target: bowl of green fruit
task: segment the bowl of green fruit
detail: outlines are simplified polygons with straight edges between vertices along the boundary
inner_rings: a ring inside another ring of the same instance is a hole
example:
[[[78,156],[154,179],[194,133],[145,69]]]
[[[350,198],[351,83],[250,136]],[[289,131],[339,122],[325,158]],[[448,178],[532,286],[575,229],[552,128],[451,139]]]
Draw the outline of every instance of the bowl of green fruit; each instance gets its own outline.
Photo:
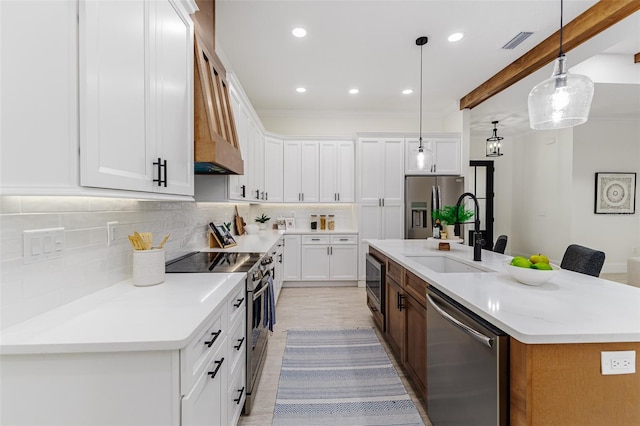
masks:
[[[519,282],[523,284],[535,286],[541,285],[550,280],[561,268],[558,266],[550,263],[548,257],[542,254],[534,254],[528,258],[521,256],[516,256],[510,261],[504,261],[503,264],[508,273]]]

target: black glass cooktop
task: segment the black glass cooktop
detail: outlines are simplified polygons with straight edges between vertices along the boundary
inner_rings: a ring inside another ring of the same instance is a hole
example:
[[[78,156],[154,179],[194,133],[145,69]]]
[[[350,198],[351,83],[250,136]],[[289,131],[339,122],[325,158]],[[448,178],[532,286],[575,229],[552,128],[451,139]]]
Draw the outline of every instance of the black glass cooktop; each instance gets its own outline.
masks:
[[[194,252],[166,263],[166,273],[202,273],[211,272],[218,273],[247,272],[263,257],[264,253],[221,252]]]

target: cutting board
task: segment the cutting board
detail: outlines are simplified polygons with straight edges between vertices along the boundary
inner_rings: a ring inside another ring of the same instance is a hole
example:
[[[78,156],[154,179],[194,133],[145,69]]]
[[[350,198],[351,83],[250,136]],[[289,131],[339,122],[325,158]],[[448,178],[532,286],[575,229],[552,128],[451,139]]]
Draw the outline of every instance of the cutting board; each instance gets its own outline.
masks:
[[[239,214],[238,211],[237,206],[235,206],[235,223],[236,227],[237,235],[243,235],[245,232],[244,227],[246,224],[243,219]]]

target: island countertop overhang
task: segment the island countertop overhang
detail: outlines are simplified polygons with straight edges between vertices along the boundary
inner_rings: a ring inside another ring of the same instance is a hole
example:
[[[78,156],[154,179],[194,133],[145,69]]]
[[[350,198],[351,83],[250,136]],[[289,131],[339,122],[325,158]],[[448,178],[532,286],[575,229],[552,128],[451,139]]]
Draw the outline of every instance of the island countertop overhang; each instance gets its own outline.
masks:
[[[454,299],[471,311],[491,323],[522,343],[531,344],[592,343],[619,342],[640,342],[640,289],[630,286],[565,270],[561,271],[548,282],[540,286],[528,286],[517,282],[504,269],[502,263],[512,257],[485,250],[482,251],[482,261],[473,261],[472,247],[451,243],[451,251],[439,251],[433,241],[417,240],[368,240],[367,243],[417,276]],[[413,260],[411,256],[441,256],[462,262],[487,272],[438,273]]]

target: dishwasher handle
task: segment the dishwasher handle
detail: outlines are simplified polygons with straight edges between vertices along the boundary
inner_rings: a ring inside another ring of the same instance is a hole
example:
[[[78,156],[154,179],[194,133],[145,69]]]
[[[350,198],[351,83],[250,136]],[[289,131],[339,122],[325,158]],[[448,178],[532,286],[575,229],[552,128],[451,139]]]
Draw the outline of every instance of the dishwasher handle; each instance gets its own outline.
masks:
[[[450,315],[446,312],[427,294],[426,297],[428,301],[436,310],[441,316],[468,334],[480,342],[491,348],[493,347],[494,339],[489,337],[466,325]]]

